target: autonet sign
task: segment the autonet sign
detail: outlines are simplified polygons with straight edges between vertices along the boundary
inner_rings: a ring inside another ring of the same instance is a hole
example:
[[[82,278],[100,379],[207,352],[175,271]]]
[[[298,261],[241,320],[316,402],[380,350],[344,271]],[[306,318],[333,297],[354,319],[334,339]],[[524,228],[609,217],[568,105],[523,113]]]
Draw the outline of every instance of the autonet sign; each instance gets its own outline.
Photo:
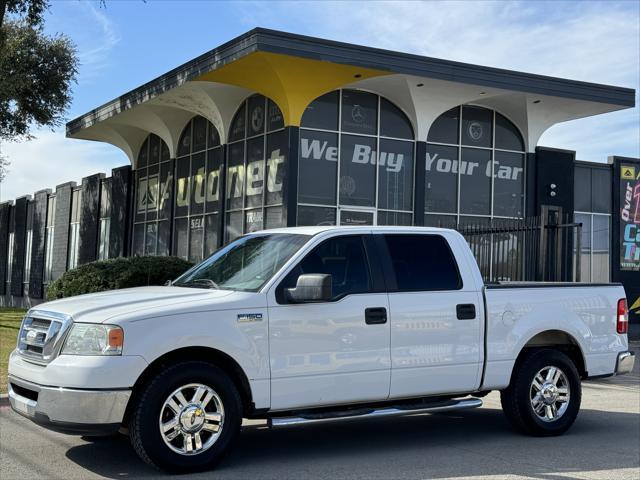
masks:
[[[635,165],[621,164],[620,169],[620,236],[621,240],[620,261],[620,269],[624,271],[640,271],[640,167]]]

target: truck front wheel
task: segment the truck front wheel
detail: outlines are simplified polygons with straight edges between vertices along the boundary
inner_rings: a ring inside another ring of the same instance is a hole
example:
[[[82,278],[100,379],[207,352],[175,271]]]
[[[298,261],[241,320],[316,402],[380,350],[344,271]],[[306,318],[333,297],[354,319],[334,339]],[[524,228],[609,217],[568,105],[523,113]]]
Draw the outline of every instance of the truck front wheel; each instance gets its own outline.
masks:
[[[530,352],[515,368],[509,387],[501,392],[501,401],[503,410],[510,423],[518,430],[531,435],[540,436],[560,435],[570,428],[577,417],[581,401],[581,383],[579,374],[572,360],[562,352],[550,349],[541,349]]]
[[[132,445],[140,457],[149,464],[166,471],[184,473],[210,469],[222,459],[239,433],[242,420],[242,410],[240,397],[233,383],[224,371],[212,364],[196,361],[189,361],[174,365],[161,372],[145,386],[133,411],[129,426]]]

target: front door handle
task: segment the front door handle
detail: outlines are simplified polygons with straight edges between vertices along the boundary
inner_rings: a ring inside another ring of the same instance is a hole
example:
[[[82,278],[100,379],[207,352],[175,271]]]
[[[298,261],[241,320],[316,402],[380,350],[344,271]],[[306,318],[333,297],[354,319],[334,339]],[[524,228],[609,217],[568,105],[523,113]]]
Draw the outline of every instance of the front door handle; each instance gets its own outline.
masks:
[[[476,309],[474,304],[458,304],[456,307],[457,320],[471,320],[476,318]]]
[[[377,324],[385,324],[387,321],[387,313],[386,308],[382,307],[375,308],[365,308],[365,320],[366,324],[372,325]]]

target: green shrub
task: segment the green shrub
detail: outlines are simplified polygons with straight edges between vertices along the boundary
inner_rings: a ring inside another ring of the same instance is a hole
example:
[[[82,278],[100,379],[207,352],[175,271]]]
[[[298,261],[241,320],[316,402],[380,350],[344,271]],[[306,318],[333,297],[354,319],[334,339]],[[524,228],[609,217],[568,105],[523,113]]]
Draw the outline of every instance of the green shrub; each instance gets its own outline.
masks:
[[[64,273],[61,277],[49,285],[46,299],[51,300],[83,294],[125,288],[153,285],[162,285],[168,280],[172,280],[176,278],[193,265],[182,259],[175,257],[149,256],[147,257],[137,257],[119,258],[89,263]]]

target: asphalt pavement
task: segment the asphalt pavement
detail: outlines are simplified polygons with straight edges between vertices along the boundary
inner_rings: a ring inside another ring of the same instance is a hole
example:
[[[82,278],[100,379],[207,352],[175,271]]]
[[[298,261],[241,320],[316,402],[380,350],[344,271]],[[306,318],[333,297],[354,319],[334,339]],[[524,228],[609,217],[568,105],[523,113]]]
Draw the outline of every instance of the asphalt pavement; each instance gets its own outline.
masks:
[[[528,478],[555,480],[572,479],[640,479],[640,366],[637,361],[635,372],[630,375],[584,383],[582,409],[572,429],[565,436],[549,438],[533,438],[520,435],[511,430],[501,412],[498,393],[489,394],[482,408],[460,412],[281,428],[271,430],[258,421],[245,424],[237,448],[215,471],[179,477],[183,479],[298,479],[307,478],[330,479],[418,479],[435,478],[513,479]],[[0,476],[1,480],[20,479],[170,478],[140,462],[124,436],[104,438],[96,441],[53,433],[35,425],[4,407],[0,407]],[[640,343],[633,349],[640,351]]]

